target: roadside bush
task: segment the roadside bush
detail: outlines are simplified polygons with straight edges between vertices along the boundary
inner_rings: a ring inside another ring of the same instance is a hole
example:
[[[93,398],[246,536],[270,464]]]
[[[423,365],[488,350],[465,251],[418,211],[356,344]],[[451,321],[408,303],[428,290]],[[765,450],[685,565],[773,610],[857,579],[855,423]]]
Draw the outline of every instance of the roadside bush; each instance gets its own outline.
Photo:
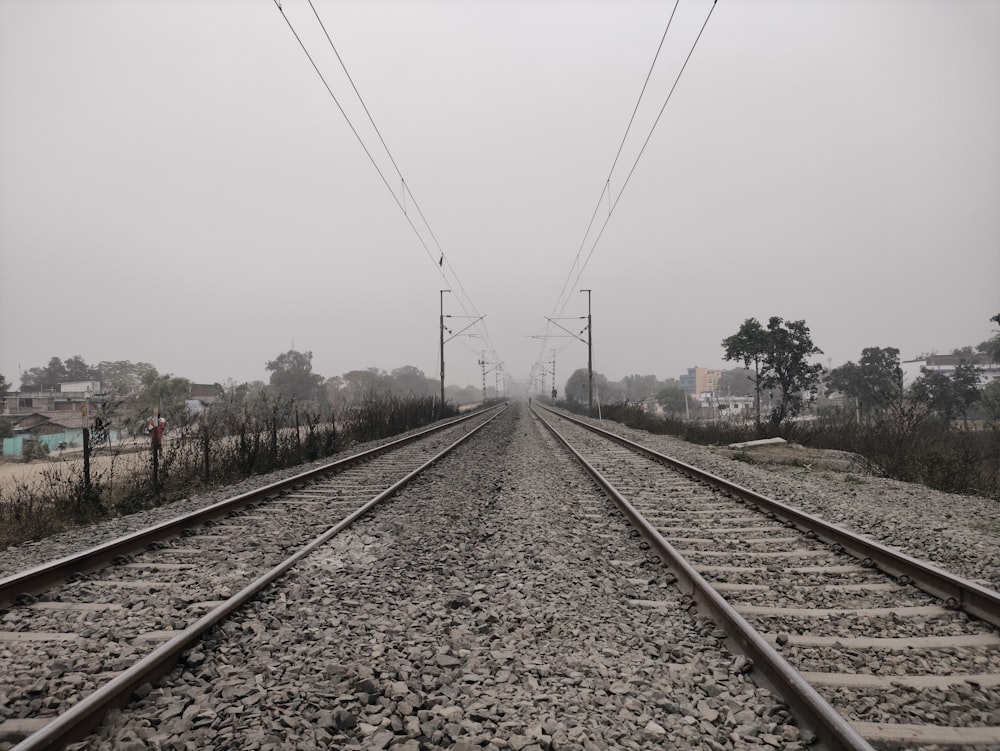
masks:
[[[49,447],[45,442],[34,440],[29,441],[25,441],[22,446],[22,455],[24,462],[48,458],[50,451]]]
[[[833,413],[810,422],[786,422],[778,428],[765,423],[759,432],[753,424],[726,422],[691,422],[647,414],[638,404],[604,405],[602,412],[604,418],[655,434],[669,434],[700,445],[722,445],[761,438],[778,437],[812,448],[842,450],[862,457],[872,472],[895,479],[923,484],[944,491],[1000,498],[1000,422],[981,423],[976,429],[964,429],[930,413],[919,404],[905,403],[892,411],[860,423],[848,413]],[[558,406],[582,414],[586,412],[585,406],[567,402]]]
[[[343,419],[343,431],[354,443],[379,439],[398,434],[426,425],[438,419],[457,416],[459,410],[446,403],[443,410],[439,401],[432,397],[403,398],[382,396],[369,398],[349,412]]]
[[[150,442],[112,450],[109,468],[94,475],[88,488],[81,477],[63,472],[68,465],[55,465],[32,485],[17,483],[0,498],[0,549],[27,540],[43,537],[109,514],[126,514],[156,506],[206,487],[235,483],[249,477],[328,457],[356,443],[393,436],[457,414],[457,410],[432,398],[373,397],[342,415],[322,414],[261,392],[238,408],[218,403],[201,420],[166,434],[157,462],[157,477],[153,482]],[[138,469],[122,469],[118,459],[128,452],[147,458]],[[42,442],[25,443],[25,447],[41,447],[31,458],[47,457],[48,449]]]

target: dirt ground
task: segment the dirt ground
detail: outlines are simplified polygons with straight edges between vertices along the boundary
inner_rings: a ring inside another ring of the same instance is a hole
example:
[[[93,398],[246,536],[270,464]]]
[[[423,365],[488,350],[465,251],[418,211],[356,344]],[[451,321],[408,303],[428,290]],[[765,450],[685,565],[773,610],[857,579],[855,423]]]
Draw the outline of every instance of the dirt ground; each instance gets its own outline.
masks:
[[[785,443],[741,448],[718,448],[719,453],[751,463],[798,466],[839,471],[864,471],[864,461],[846,452],[806,448],[796,444]],[[82,475],[82,454],[79,450],[62,452],[45,460],[39,460],[28,463],[8,459],[0,461],[0,500],[8,499],[18,486],[45,482],[53,473],[60,478]],[[148,450],[131,453],[122,453],[115,457],[100,455],[91,458],[92,472],[95,476],[109,469],[113,460],[116,474],[122,472],[142,471],[147,467],[150,459]]]
[[[868,470],[865,460],[861,457],[844,451],[809,448],[793,443],[782,443],[736,448],[731,447],[718,449],[718,453],[753,464],[798,466],[819,470],[830,470],[846,472],[864,472]]]
[[[45,460],[38,460],[27,463],[6,459],[0,462],[0,499],[9,499],[17,487],[41,485],[53,476],[63,479],[82,476],[82,451],[67,451]],[[135,453],[122,453],[115,457],[100,454],[91,458],[91,467],[92,477],[105,472],[114,464],[115,472],[130,472],[148,465],[150,457],[148,451]]]

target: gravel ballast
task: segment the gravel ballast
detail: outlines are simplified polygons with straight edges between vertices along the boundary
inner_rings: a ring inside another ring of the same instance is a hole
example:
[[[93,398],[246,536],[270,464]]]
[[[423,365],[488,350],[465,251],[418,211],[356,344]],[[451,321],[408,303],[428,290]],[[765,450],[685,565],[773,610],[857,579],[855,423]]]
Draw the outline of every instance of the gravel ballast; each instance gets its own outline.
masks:
[[[799,467],[787,464],[753,464],[735,458],[732,450],[694,445],[676,438],[632,429],[617,423],[592,420],[593,424],[777,500],[796,507],[921,559],[929,561],[953,573],[994,589],[1000,589],[1000,501],[985,498],[944,493],[920,485],[874,476],[859,470],[814,469],[807,458]]]
[[[780,702],[750,681],[746,660],[727,651],[716,626],[689,610],[663,567],[649,559],[608,502],[588,481],[567,472],[569,461],[522,409],[502,417],[489,440],[471,444],[307,561],[269,595],[215,633],[165,680],[78,748],[310,748],[491,749],[609,748],[746,749],[803,748],[801,732]],[[630,600],[659,601],[657,609],[630,604]]]
[[[466,447],[299,567],[267,596],[218,630],[159,686],[143,688],[141,701],[111,716],[101,732],[76,748],[465,748],[512,749],[585,748],[798,749],[809,740],[770,693],[753,685],[748,664],[726,651],[718,628],[689,609],[665,570],[646,555],[608,501],[577,473],[560,450],[517,404],[484,439]],[[859,532],[995,588],[1000,586],[999,504],[850,472],[747,464],[717,451],[603,422],[600,426]],[[68,553],[202,505],[210,495],[0,553],[0,570],[11,571]]]
[[[726,479],[815,514],[922,559],[930,561],[961,576],[1000,590],[1000,501],[940,492],[920,485],[876,477],[858,470],[836,471],[781,464],[751,464],[733,458],[733,451],[696,445],[668,436],[651,434],[608,421],[592,421],[600,427],[639,442],[678,459],[709,470]],[[0,577],[61,557],[234,495],[331,461],[327,460],[267,475],[156,508],[0,551]],[[357,446],[356,452],[387,442],[379,441]]]

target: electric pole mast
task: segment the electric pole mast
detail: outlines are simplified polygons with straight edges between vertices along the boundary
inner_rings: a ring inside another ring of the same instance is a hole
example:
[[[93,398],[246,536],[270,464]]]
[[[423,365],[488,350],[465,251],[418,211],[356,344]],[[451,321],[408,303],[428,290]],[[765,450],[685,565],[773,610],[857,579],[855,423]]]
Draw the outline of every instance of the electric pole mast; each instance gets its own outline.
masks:
[[[554,402],[557,398],[556,375],[556,364],[555,349],[551,349],[552,355],[552,379],[551,398]]]
[[[593,374],[592,351],[592,326],[591,303],[591,289],[582,289],[581,292],[586,292],[588,296],[588,305],[587,324],[588,338],[587,342],[588,346],[588,416],[593,417]]]
[[[443,411],[445,400],[445,371],[444,348],[444,334],[445,330],[443,308],[443,294],[451,290],[440,290],[440,382],[440,392],[441,406]]]
[[[482,352],[482,358],[478,361],[481,367],[482,379],[482,383],[483,403],[485,403],[487,399],[486,390],[486,352],[484,349]]]

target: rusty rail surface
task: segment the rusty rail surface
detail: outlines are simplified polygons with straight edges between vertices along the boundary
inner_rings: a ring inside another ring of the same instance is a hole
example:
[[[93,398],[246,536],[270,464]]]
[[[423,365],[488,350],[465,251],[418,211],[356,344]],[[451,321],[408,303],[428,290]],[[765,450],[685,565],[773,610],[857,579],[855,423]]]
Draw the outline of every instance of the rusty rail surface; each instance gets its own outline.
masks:
[[[744,653],[753,660],[754,669],[759,670],[788,704],[797,717],[823,740],[826,747],[836,751],[873,751],[874,747],[818,693],[814,687],[718,592],[599,471],[584,458],[555,427],[535,410],[538,418],[615,504],[633,527],[676,577],[680,590],[690,596],[698,607],[724,629]],[[545,410],[632,449],[638,445],[551,410]],[[679,469],[692,479],[703,483],[707,474],[691,466],[668,459],[667,464]],[[646,449],[641,454],[657,461],[669,458]]]
[[[488,409],[471,413],[402,438],[264,486],[87,549],[34,567],[0,579],[0,608],[6,607],[24,595],[34,595],[78,573],[84,573],[104,565],[117,557],[141,549],[155,541],[174,536],[186,529],[223,516],[247,505],[288,490],[296,486],[348,468],[484,414]]]
[[[304,558],[365,515],[378,504],[396,493],[428,468],[440,460],[496,419],[507,407],[502,404],[490,418],[464,435],[297,551],[133,665],[15,746],[13,751],[39,751],[43,749],[58,749],[83,738],[96,727],[110,709],[126,705],[133,692],[144,683],[155,681],[170,671],[186,649],[195,643],[208,631],[250,601]],[[392,445],[398,446],[415,438],[410,437]],[[449,427],[460,421],[453,421],[442,427]],[[436,431],[422,431],[420,437]],[[483,411],[474,414],[481,416]]]
[[[947,607],[960,610],[1000,628],[1000,593],[946,571],[927,562],[858,535],[813,515],[762,495],[710,473],[568,415],[538,405],[543,409],[654,460],[667,465],[688,476],[774,516],[778,520],[792,525],[803,532],[815,534],[818,538],[861,560],[863,565],[876,568],[904,583],[911,583],[925,592],[943,600]]]

